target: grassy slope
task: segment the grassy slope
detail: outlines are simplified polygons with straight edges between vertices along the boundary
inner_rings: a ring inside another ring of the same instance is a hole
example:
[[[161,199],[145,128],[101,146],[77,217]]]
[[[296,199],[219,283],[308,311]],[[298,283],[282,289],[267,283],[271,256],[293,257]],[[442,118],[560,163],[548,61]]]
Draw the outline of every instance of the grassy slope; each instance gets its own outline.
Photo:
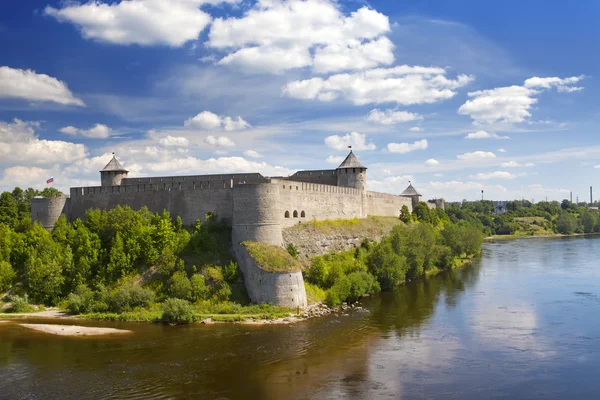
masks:
[[[267,272],[296,272],[301,271],[302,267],[300,263],[295,259],[284,249],[280,247],[263,243],[248,241],[242,242],[242,244],[260,267]]]
[[[311,221],[304,223],[295,225],[286,229],[292,231],[306,231],[323,234],[332,234],[353,235],[357,234],[366,235],[378,235],[389,232],[394,226],[402,223],[397,217],[369,217],[364,219],[360,219],[356,218],[347,220],[338,219],[338,220]]]

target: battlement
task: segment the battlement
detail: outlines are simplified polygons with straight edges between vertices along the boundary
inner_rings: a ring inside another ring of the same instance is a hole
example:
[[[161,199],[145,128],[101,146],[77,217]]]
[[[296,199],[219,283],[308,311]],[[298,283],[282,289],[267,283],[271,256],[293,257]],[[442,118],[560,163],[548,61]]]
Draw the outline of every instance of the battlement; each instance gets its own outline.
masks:
[[[241,173],[237,174],[223,174],[201,175],[179,176],[157,177],[124,178],[121,185],[159,184],[164,183],[198,182],[217,181],[232,180],[234,184],[249,184],[268,183],[270,180],[259,173]]]
[[[361,190],[348,187],[343,187],[325,184],[303,182],[299,181],[272,179],[273,182],[279,184],[281,187],[281,191],[301,191],[310,192],[329,193],[338,194],[359,195],[363,195]]]
[[[70,194],[72,198],[83,196],[93,195],[146,192],[173,191],[196,190],[221,189],[232,189],[234,184],[233,180],[230,179],[226,180],[214,180],[179,182],[164,182],[132,184],[113,186],[98,186],[78,187],[70,189]]]

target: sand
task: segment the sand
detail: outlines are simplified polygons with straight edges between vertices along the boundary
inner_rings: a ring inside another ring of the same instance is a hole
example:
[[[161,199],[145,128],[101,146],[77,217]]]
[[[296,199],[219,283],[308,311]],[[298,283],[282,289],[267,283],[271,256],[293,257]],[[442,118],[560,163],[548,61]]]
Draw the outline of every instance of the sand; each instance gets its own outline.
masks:
[[[42,332],[56,335],[67,336],[94,336],[98,335],[121,334],[131,333],[133,331],[110,328],[89,327],[69,325],[41,324],[20,324],[21,326]]]

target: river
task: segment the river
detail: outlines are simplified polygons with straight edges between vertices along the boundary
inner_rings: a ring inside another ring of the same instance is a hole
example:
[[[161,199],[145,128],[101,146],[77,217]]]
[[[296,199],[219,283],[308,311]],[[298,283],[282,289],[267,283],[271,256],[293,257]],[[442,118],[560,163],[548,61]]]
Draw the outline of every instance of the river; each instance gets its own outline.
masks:
[[[467,267],[406,285],[398,290],[364,299],[361,304],[366,310],[356,310],[292,325],[262,326],[220,324],[208,325],[167,326],[141,323],[80,323],[92,326],[107,326],[134,330],[133,334],[125,336],[87,338],[59,337],[25,329],[15,321],[0,324],[0,399],[149,399],[186,398],[209,399],[540,399],[600,399],[600,238],[557,238],[552,239],[527,239],[485,243],[481,260]],[[63,320],[52,323],[73,323]]]

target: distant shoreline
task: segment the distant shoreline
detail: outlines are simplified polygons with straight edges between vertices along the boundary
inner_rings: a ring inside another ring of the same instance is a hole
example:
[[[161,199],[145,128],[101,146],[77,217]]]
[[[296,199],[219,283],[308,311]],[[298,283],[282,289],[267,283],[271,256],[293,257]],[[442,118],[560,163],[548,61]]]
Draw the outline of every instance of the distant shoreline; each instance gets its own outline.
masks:
[[[573,234],[555,234],[533,235],[495,235],[484,238],[484,241],[505,240],[525,239],[546,238],[574,237],[585,236],[596,236],[600,235],[600,233],[577,233]]]

